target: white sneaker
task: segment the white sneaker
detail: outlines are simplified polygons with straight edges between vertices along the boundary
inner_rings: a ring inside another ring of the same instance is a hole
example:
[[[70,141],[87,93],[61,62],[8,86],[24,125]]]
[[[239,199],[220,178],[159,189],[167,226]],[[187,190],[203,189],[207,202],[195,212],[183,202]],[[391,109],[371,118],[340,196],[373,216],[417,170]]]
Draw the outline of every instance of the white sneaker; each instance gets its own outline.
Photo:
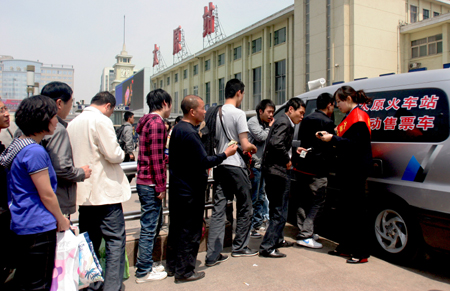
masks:
[[[165,270],[164,266],[162,264],[154,262],[152,266],[152,270],[153,270],[157,272],[164,272]]]
[[[323,247],[321,243],[316,242],[313,238],[308,238],[310,239],[298,240],[297,239],[297,244],[301,246],[305,246],[306,247],[318,249]]]
[[[320,238],[318,234],[313,234],[313,237],[312,238],[316,241],[320,239],[318,238]]]
[[[152,281],[156,281],[165,279],[167,277],[167,273],[163,271],[164,272],[156,272],[155,270],[151,270],[153,271],[149,273],[145,276],[141,278],[136,278],[135,282],[138,284]]]

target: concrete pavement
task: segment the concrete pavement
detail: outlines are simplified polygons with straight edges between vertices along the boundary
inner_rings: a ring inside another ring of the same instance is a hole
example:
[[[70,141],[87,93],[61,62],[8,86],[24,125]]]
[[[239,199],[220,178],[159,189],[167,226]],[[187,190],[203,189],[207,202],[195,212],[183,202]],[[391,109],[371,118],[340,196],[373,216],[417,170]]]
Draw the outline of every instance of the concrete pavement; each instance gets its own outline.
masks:
[[[314,250],[298,246],[280,249],[283,253],[288,254],[286,258],[277,259],[257,257],[235,258],[230,257],[231,248],[226,248],[223,253],[230,256],[228,261],[209,268],[204,266],[205,252],[199,253],[197,260],[197,271],[205,271],[206,277],[198,281],[179,284],[174,284],[174,278],[167,278],[161,281],[138,284],[134,283],[134,267],[129,269],[132,276],[124,282],[125,291],[157,290],[251,290],[388,290],[450,290],[450,267],[448,263],[440,268],[433,269],[430,273],[427,267],[419,269],[415,268],[398,266],[374,257],[370,257],[368,264],[353,265],[345,263],[345,258],[329,256],[327,252],[335,248],[335,243],[322,238],[320,242],[324,244],[324,249]],[[293,241],[295,230],[293,226],[287,225],[285,231],[286,239]],[[251,239],[250,247],[257,249],[262,239]],[[429,264],[434,265],[435,261]]]

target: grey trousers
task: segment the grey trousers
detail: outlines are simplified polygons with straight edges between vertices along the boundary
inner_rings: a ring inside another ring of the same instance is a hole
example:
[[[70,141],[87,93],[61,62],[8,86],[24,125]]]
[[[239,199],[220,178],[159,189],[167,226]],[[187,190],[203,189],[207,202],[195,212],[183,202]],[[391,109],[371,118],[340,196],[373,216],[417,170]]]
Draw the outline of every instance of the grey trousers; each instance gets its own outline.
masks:
[[[218,258],[223,249],[225,229],[227,200],[233,200],[234,196],[236,197],[236,224],[235,237],[232,244],[232,251],[239,251],[247,247],[249,242],[251,226],[251,221],[253,213],[251,195],[251,184],[248,175],[247,170],[239,167],[225,165],[217,167],[214,171],[214,179],[218,182],[216,188],[214,199],[214,205],[210,222],[207,252],[205,262],[210,263],[215,262]]]
[[[125,245],[126,241],[125,230],[125,223],[123,214],[122,203],[105,205],[95,206],[79,206],[79,221],[80,233],[87,231],[92,242],[98,257],[98,250],[100,246],[102,237],[105,239],[106,263],[105,270],[103,270],[104,282],[100,282],[92,283],[86,290],[98,290],[119,291],[122,287],[123,276],[125,264]]]
[[[295,193],[298,197],[299,204],[297,210],[297,224],[299,232],[296,238],[298,240],[304,240],[312,237],[314,233],[314,228],[316,219],[322,210],[325,202],[327,182],[327,177],[318,177],[310,176],[299,173],[297,173],[296,178],[298,185],[299,193]]]

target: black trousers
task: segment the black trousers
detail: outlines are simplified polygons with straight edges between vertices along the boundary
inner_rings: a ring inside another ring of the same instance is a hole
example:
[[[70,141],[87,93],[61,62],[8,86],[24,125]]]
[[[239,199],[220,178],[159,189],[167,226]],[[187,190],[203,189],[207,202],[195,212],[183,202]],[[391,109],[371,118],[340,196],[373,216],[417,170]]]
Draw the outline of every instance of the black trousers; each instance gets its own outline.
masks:
[[[104,274],[104,282],[97,282],[90,285],[86,290],[98,290],[119,291],[122,287],[123,276],[125,264],[125,245],[126,241],[125,230],[125,224],[122,207],[122,203],[94,206],[79,206],[79,221],[80,233],[87,231],[92,242],[97,258],[99,255],[98,251],[101,243],[101,239],[105,238],[106,264]]]
[[[259,252],[263,254],[268,254],[278,247],[277,246],[283,242],[284,238],[283,231],[287,220],[288,204],[291,180],[289,173],[287,178],[275,175],[267,174],[263,176],[266,184],[265,188],[268,200],[269,200],[269,216],[270,218],[268,227],[261,243]]]
[[[176,278],[187,278],[194,274],[195,266],[202,233],[204,205],[205,201],[205,190],[194,193],[178,193],[176,188],[171,187],[169,193],[170,197],[169,210],[170,219],[168,239],[166,267],[168,271],[173,272]]]
[[[50,290],[51,287],[55,256],[56,244],[56,229],[42,233],[26,235],[18,235],[16,239],[17,245],[17,265],[14,279],[16,287],[16,290]]]
[[[358,258],[366,258],[370,257],[370,231],[368,207],[369,203],[367,195],[365,192],[365,178],[355,179],[346,183],[342,183],[341,188],[341,197],[339,205],[339,218],[341,231],[339,237],[337,251],[348,254],[352,254],[353,257]]]

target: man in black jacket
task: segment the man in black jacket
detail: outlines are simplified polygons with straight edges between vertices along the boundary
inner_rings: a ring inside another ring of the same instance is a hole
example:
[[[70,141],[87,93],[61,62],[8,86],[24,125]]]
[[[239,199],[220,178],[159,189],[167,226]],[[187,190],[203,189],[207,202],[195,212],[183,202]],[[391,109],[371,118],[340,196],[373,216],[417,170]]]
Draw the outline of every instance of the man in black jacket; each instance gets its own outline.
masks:
[[[285,113],[278,118],[273,125],[266,140],[266,146],[263,154],[262,163],[262,171],[266,184],[265,188],[269,203],[270,222],[262,242],[260,246],[259,255],[265,257],[279,258],[287,256],[277,250],[280,247],[288,247],[294,244],[284,240],[283,230],[287,219],[288,203],[291,179],[290,174],[292,166],[292,142],[294,131],[294,126],[302,120],[306,108],[304,102],[298,98],[292,98],[287,103],[285,109]]]
[[[322,244],[317,241],[318,235],[314,233],[314,226],[316,218],[322,209],[325,201],[327,182],[327,177],[329,170],[329,165],[332,158],[332,145],[323,142],[316,137],[316,132],[321,131],[326,131],[334,135],[335,124],[330,118],[334,110],[334,100],[331,94],[327,93],[323,93],[317,97],[317,107],[316,111],[305,117],[302,122],[299,129],[298,138],[301,142],[301,146],[297,151],[298,155],[294,155],[293,161],[296,186],[293,197],[297,197],[296,205],[299,205],[297,211],[297,224],[299,231],[297,238],[297,244],[303,246],[311,248],[322,248]]]
[[[228,157],[236,153],[237,145],[231,145],[222,152],[215,155],[208,156],[200,139],[197,126],[205,119],[204,101],[198,96],[190,95],[185,97],[181,103],[181,107],[184,117],[173,129],[169,146],[170,156],[170,193],[170,201],[169,205],[170,221],[167,254],[167,264],[168,276],[175,275],[175,283],[194,281],[205,277],[204,272],[194,272],[202,232],[203,216],[205,201],[205,193],[208,176],[206,170],[218,165]],[[221,255],[220,260],[225,262],[227,255]]]

